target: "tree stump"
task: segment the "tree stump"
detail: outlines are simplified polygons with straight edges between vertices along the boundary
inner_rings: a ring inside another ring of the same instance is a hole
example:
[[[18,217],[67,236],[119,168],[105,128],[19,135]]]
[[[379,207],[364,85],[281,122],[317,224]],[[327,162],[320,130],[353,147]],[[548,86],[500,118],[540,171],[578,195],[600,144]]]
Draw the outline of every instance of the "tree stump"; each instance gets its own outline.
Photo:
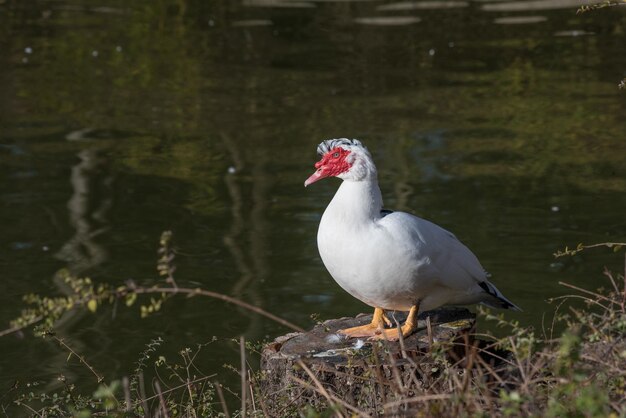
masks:
[[[261,387],[266,407],[272,416],[290,416],[309,408],[324,410],[337,403],[357,414],[366,412],[371,415],[393,412],[388,408],[403,397],[415,396],[423,387],[431,385],[443,371],[443,363],[446,358],[455,362],[461,360],[471,343],[476,316],[465,308],[446,307],[420,314],[419,319],[424,321],[429,317],[430,327],[418,331],[402,341],[369,341],[365,339],[347,338],[336,333],[340,329],[371,323],[372,315],[361,314],[354,318],[344,318],[328,320],[303,333],[292,333],[277,338],[263,349],[261,360]],[[403,324],[406,313],[395,313],[389,318]]]

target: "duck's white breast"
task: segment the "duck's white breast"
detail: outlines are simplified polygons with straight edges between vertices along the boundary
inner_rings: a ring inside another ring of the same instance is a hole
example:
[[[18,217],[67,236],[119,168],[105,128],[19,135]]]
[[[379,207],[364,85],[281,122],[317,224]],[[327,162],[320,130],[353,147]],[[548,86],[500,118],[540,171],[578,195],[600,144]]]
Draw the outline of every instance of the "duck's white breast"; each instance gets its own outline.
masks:
[[[318,233],[318,246],[321,257],[330,274],[341,287],[353,296],[371,306],[388,309],[407,310],[417,301],[421,294],[426,294],[433,281],[429,279],[432,271],[428,258],[420,255],[418,247],[408,240],[404,243],[391,236],[387,230],[374,222],[358,226],[335,223],[323,217]]]

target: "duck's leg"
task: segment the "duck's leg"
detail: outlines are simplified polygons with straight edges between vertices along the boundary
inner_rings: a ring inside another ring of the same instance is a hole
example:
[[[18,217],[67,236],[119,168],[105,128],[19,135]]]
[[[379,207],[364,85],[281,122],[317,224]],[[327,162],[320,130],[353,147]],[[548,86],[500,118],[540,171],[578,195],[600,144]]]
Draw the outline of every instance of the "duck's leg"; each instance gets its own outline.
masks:
[[[418,329],[418,323],[419,301],[411,307],[405,323],[400,327],[400,331],[403,337],[407,337],[411,334]],[[386,340],[395,341],[399,340],[399,332],[397,328],[389,328],[391,329],[386,329],[379,333],[370,337],[370,339],[377,340]]]
[[[375,308],[374,314],[371,323],[361,326],[353,327],[345,329],[339,330],[338,333],[348,336],[349,338],[360,337],[372,337],[383,332],[386,323],[391,325],[391,321],[387,318],[383,309],[381,308]]]

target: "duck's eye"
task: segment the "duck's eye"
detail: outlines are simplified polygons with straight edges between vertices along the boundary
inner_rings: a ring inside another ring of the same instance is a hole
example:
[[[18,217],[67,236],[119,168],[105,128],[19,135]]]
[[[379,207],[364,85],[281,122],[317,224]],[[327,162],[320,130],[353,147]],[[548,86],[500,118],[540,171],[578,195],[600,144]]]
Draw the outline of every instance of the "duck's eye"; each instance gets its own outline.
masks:
[[[339,152],[336,152],[332,154],[333,158],[338,158],[340,154]]]

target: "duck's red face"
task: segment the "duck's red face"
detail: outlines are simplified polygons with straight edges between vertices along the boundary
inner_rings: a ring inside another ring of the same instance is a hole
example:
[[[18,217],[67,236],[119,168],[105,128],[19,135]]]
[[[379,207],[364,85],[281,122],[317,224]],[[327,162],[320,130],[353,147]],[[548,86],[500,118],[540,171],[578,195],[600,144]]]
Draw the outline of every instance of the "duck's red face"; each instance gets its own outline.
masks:
[[[351,152],[341,147],[336,147],[331,150],[322,156],[321,160],[315,164],[316,171],[304,183],[305,187],[317,181],[326,177],[336,176],[349,170],[352,165],[345,159]]]

